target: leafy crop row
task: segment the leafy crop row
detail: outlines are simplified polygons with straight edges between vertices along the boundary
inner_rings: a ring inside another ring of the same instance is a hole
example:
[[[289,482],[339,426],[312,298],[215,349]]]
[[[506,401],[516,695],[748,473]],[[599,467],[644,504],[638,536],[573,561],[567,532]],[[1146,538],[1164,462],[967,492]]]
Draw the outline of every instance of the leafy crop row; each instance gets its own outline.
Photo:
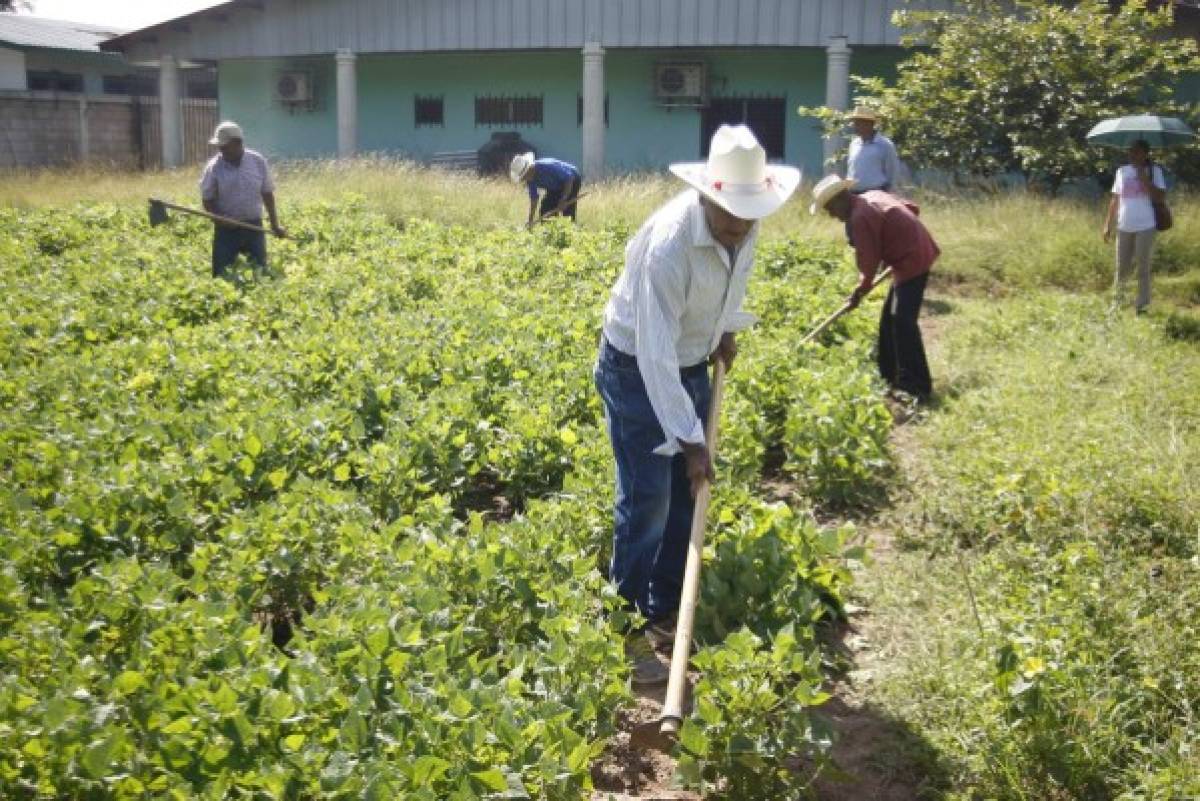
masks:
[[[11,311],[0,329],[0,600],[0,795],[15,798],[579,798],[590,785],[590,770],[628,697],[619,629],[624,617],[605,579],[612,469],[590,373],[606,291],[618,272],[626,230],[586,232],[555,224],[530,235],[447,227],[414,220],[398,228],[349,198],[342,205],[312,204],[289,214],[296,240],[274,244],[274,277],[209,280],[205,228],[187,220],[151,231],[136,210],[103,205],[37,212],[0,211],[0,285]],[[844,503],[877,480],[885,421],[864,369],[861,320],[842,324],[825,347],[795,348],[800,335],[838,301],[837,258],[793,242],[766,246],[752,295],[763,326],[745,337],[724,424],[729,432],[704,590],[704,706],[688,731],[685,779],[729,793],[801,784],[794,757],[821,752],[826,739],[808,713],[823,701],[814,623],[838,604],[847,580],[845,535],[756,495],[770,450],[784,448],[786,468],[817,503]],[[753,695],[737,689],[746,674],[761,678]]]

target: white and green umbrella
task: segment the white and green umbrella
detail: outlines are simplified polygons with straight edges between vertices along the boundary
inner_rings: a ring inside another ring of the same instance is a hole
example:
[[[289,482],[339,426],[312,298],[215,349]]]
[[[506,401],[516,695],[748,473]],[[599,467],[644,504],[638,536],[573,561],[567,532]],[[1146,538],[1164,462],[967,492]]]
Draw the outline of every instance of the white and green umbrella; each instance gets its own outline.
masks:
[[[1197,135],[1188,125],[1178,118],[1153,115],[1134,115],[1106,120],[1096,125],[1085,137],[1090,144],[1121,148],[1127,147],[1137,140],[1145,140],[1151,147],[1158,148],[1180,145],[1193,144],[1197,139]]]

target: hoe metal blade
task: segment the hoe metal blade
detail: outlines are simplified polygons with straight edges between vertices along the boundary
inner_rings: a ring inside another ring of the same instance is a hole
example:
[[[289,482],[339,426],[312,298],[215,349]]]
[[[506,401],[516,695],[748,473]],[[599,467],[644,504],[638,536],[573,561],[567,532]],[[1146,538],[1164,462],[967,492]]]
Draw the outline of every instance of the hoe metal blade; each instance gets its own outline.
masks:
[[[162,201],[151,199],[149,201],[149,222],[152,227],[159,225],[168,221],[168,213],[166,208]]]
[[[637,725],[632,729],[630,737],[630,748],[639,751],[656,751],[668,754],[672,752],[678,741],[678,733],[681,721],[675,718],[657,718]]]

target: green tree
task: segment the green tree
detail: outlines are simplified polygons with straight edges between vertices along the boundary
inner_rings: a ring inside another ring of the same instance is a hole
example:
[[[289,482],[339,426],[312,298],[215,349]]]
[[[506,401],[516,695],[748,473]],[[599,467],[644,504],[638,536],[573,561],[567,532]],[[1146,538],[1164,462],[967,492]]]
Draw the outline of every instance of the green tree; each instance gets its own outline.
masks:
[[[894,86],[879,78],[855,78],[860,102],[877,107],[902,156],[921,167],[942,169],[958,177],[986,178],[1014,171],[1054,193],[1065,180],[1098,175],[1111,165],[1112,153],[1087,144],[1084,136],[1097,121],[1110,117],[1146,112],[1188,115],[1189,107],[1174,96],[1181,75],[1200,70],[1195,41],[1171,37],[1172,12],[1169,4],[1151,9],[1145,0],[1131,0],[1116,10],[1103,0],[1064,3],[1047,0],[964,0],[954,12],[897,11],[893,21],[904,33],[903,43],[918,48],[900,67]],[[802,108],[799,113],[820,116],[830,131],[842,130],[845,114],[827,109]]]

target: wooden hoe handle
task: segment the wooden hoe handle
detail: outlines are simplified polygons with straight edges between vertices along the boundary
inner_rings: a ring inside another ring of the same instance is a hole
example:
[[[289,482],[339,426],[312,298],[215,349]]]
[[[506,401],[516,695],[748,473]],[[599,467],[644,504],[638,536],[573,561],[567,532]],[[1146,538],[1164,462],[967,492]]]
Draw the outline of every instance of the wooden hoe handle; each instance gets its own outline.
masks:
[[[822,322],[812,331],[801,340],[799,344],[804,345],[815,339],[837,320],[851,309],[850,305],[848,302]],[[891,272],[890,268],[886,269],[877,276],[868,291],[868,293],[886,279]]]
[[[223,224],[263,233],[270,233],[267,229],[227,217],[211,213],[207,211],[174,204],[163,200],[151,199],[151,203],[182,212],[204,217]]]
[[[669,681],[661,716],[661,732],[665,735],[676,735],[682,724],[683,714],[682,710],[699,587],[707,511],[711,496],[711,484],[706,480],[701,485],[696,495],[694,511],[669,676]],[[707,433],[709,456],[715,462],[718,437],[718,425],[723,392],[723,383],[726,369],[724,359],[718,357],[715,361],[712,396],[708,420]]]

